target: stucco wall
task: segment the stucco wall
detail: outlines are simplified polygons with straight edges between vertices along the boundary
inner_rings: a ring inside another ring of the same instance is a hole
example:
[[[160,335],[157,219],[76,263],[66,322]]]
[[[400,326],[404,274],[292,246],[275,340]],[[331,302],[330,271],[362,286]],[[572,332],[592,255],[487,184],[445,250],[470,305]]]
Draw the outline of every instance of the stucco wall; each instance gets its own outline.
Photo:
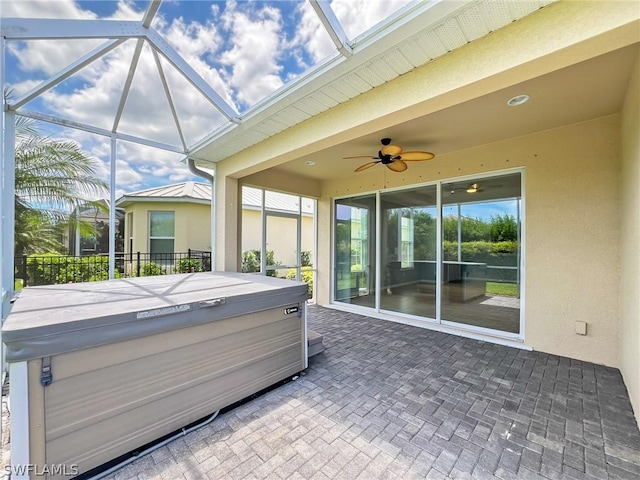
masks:
[[[640,423],[640,216],[640,69],[640,59],[636,64],[623,107],[621,126],[622,137],[621,142],[622,165],[621,178],[621,237],[620,252],[621,258],[620,315],[621,319],[620,332],[620,366],[637,419]]]
[[[291,219],[269,216],[269,225],[273,230],[271,240],[268,244],[266,249],[274,251],[274,257],[276,262],[289,265],[295,263],[295,253],[297,242],[297,234]],[[242,252],[252,249],[260,250],[262,241],[262,227],[261,212],[257,210],[242,209]],[[302,251],[313,251],[313,217],[307,216],[302,216],[301,223],[301,247]],[[277,237],[277,242],[272,241]]]
[[[129,233],[132,228],[133,238],[133,252],[149,252],[149,211],[175,211],[175,233],[174,252],[186,252],[189,248],[199,250],[211,251],[211,229],[210,206],[202,204],[171,202],[141,202],[126,207],[126,213],[133,213],[133,225],[126,225],[125,252],[129,252]],[[129,220],[128,214],[125,221]]]
[[[407,171],[402,173],[385,173],[385,169],[374,168],[347,178],[324,184],[319,209],[319,283],[318,302],[329,302],[330,256],[330,234],[327,227],[330,218],[331,198],[389,187],[412,184],[516,167],[525,167],[525,313],[526,317],[525,342],[537,350],[613,366],[619,366],[618,345],[618,297],[620,262],[618,253],[619,237],[619,115],[604,118],[440,156],[430,162],[412,163]],[[575,321],[588,322],[588,334],[584,336],[575,335]]]

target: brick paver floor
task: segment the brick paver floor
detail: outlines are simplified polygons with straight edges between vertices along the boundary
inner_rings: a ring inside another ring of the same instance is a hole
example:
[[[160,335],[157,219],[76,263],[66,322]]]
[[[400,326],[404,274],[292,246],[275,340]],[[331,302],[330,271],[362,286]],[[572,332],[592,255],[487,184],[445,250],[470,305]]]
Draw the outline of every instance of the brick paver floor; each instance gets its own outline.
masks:
[[[115,472],[109,479],[246,479],[252,478],[295,479],[366,479],[457,478],[640,479],[640,435],[619,370],[538,352],[529,352],[319,307],[310,307],[309,325],[324,335],[325,352],[312,358],[308,369],[299,378],[218,417],[214,422]]]

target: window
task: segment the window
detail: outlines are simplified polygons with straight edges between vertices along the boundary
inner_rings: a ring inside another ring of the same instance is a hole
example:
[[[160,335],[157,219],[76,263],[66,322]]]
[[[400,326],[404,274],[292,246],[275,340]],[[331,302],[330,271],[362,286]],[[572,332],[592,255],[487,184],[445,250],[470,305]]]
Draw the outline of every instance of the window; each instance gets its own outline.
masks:
[[[133,251],[133,212],[129,212],[127,215],[127,222],[125,226],[127,228],[129,237],[128,246],[128,251],[130,255]]]
[[[149,214],[149,247],[151,260],[157,263],[170,263],[172,257],[174,253],[175,229],[175,212],[151,211]]]
[[[414,257],[414,227],[412,210],[410,210],[404,214],[409,216],[402,216],[400,226],[401,252],[401,257],[400,259],[402,268],[409,268],[413,267]]]

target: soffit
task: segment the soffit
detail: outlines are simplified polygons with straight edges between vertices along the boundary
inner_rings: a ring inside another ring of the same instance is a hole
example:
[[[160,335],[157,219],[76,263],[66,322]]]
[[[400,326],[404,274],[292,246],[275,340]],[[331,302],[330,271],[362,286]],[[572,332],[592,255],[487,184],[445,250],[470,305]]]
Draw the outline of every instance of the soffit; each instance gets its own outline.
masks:
[[[376,154],[380,146],[380,138],[389,137],[406,151],[423,150],[434,152],[437,156],[452,152],[610,115],[620,112],[633,68],[640,55],[640,43],[632,45],[512,86],[394,126],[370,133],[348,142],[342,143],[280,165],[272,170],[277,172],[301,174],[319,180],[335,179],[361,175],[353,171],[362,163],[366,163],[367,159],[342,159],[349,156]],[[511,97],[524,93],[530,96],[530,101],[519,107],[508,107],[506,103]],[[307,166],[306,162],[314,162],[313,166]]]
[[[459,2],[420,2],[418,7],[405,16],[401,16],[382,30],[366,37],[353,46],[353,55],[346,57],[337,57],[308,74],[303,78],[279,90],[244,116],[239,124],[230,124],[211,135],[191,149],[190,154],[202,163],[218,162],[337,105],[343,103],[410,71],[528,15],[553,2],[553,0],[482,0]]]

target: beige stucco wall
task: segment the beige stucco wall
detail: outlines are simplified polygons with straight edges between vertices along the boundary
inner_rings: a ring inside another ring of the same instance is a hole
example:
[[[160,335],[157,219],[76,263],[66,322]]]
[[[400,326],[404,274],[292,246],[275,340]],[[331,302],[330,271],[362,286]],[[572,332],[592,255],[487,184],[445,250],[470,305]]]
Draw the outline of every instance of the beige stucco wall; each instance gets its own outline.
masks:
[[[130,233],[133,233],[133,252],[149,252],[149,211],[175,211],[175,233],[174,252],[186,252],[189,248],[197,250],[211,251],[211,226],[210,205],[180,202],[137,202],[126,207],[125,228],[125,252],[129,252],[129,243]],[[133,213],[133,223],[129,222],[129,213]]]
[[[324,184],[319,209],[319,225],[329,225],[331,198],[371,190],[412,184],[517,167],[525,167],[525,287],[524,292],[526,327],[525,343],[537,350],[613,366],[619,366],[618,348],[619,226],[619,115],[600,119],[440,156],[431,162],[413,163],[405,173],[385,174],[384,169],[370,169],[360,175]],[[325,305],[329,300],[330,258],[331,239],[328,228],[319,228],[319,283],[318,302]],[[580,336],[575,333],[575,321],[588,322],[588,335]]]
[[[623,107],[621,126],[621,153],[622,159],[621,182],[621,241],[620,245],[621,267],[620,273],[621,283],[619,292],[620,306],[620,366],[637,419],[640,421],[640,133],[640,59],[636,64]]]
[[[274,250],[274,260],[284,265],[292,265],[296,263],[297,232],[292,219],[270,216],[268,226],[272,231],[268,239],[267,250]],[[242,251],[251,250],[260,250],[262,241],[262,225],[261,214],[260,210],[242,209]],[[301,251],[313,251],[313,216],[301,216]]]
[[[406,173],[388,176],[390,187],[514,167],[526,167],[526,321],[525,342],[539,350],[615,366],[621,366],[638,412],[638,380],[633,378],[638,370],[637,307],[638,278],[627,262],[637,260],[638,228],[637,114],[628,112],[637,107],[637,72],[622,117],[614,116],[451,153],[440,154],[434,161],[413,165]],[[230,246],[218,256],[235,268],[238,254],[231,251],[237,236],[232,200],[237,194],[237,180],[332,145],[351,140],[582,61],[638,41],[638,2],[568,1],[552,5],[441,58],[282,132],[219,163],[217,185],[219,247]],[[321,199],[318,206],[319,269],[315,284],[319,302],[326,303],[330,296],[331,197],[383,188],[383,181],[368,170],[358,176],[321,184]],[[582,337],[573,333],[578,320],[589,323],[588,335]],[[620,124],[631,140],[622,138],[623,162],[620,154]],[[621,195],[621,170],[631,178],[625,180]],[[621,240],[620,228],[632,236]],[[295,182],[286,190],[295,193]]]

